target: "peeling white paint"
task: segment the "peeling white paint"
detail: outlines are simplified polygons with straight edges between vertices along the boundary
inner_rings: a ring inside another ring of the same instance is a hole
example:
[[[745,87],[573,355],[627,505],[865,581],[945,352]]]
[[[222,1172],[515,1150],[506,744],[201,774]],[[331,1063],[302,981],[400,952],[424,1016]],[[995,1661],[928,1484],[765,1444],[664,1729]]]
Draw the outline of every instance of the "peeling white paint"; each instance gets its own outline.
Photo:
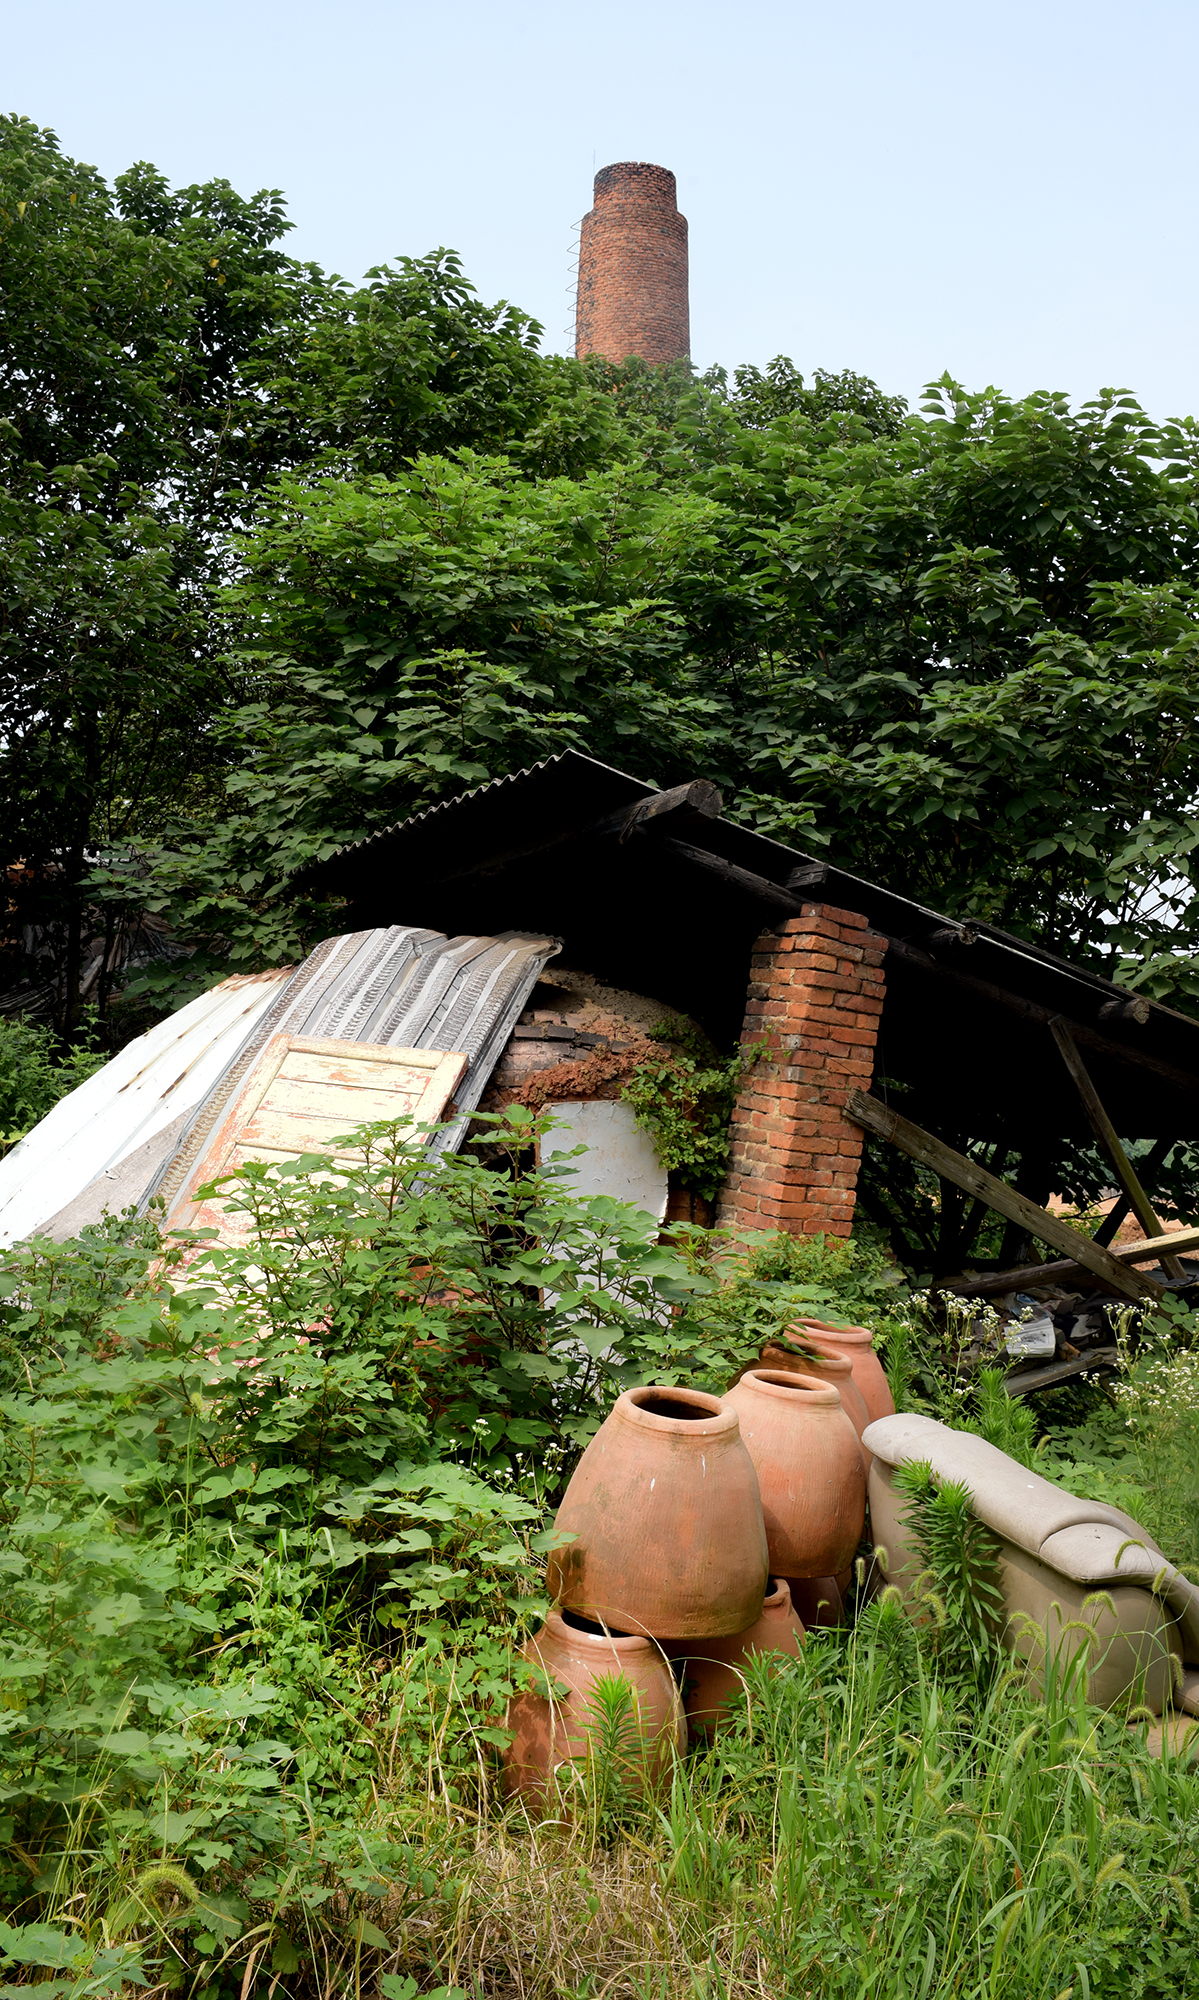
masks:
[[[655,1153],[650,1135],[637,1123],[631,1106],[620,1101],[556,1102],[547,1107],[556,1120],[561,1120],[566,1129],[549,1132],[540,1143],[542,1164],[584,1145],[589,1150],[575,1159],[561,1162],[573,1176],[566,1183],[571,1193],[581,1196],[604,1195],[634,1204],[661,1222],[667,1206],[668,1178]]]

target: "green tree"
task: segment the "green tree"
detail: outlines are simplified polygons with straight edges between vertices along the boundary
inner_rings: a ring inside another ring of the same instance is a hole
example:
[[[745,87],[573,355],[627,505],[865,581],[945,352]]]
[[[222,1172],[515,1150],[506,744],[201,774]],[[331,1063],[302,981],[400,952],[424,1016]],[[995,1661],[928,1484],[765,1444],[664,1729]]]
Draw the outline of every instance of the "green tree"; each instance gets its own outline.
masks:
[[[89,934],[102,925],[88,881],[98,857],[117,864],[106,922],[139,898],[140,851],[182,807],[201,826],[219,813],[224,774],[244,759],[245,743],[220,723],[257,691],[235,658],[221,592],[238,560],[230,533],[252,521],[269,482],[291,467],[358,477],[400,469],[418,451],[517,441],[534,472],[593,462],[617,420],[610,399],[589,386],[581,366],[537,357],[538,325],[509,306],[482,307],[448,252],[374,271],[359,289],[288,258],[278,246],[288,225],[276,190],[243,199],[224,180],[174,191],[150,165],[137,165],[109,186],[96,171],[63,155],[53,134],[15,116],[0,124],[0,676],[0,864],[10,871],[5,977],[51,980],[61,997],[58,1027],[67,1034],[78,1020],[80,971]]]
[[[573,479],[537,477],[513,455],[418,459],[400,479],[287,481],[239,547],[245,576],[228,602],[263,694],[230,722],[241,751],[220,836],[159,863],[160,892],[202,930],[237,936],[239,951],[295,948],[286,877],[302,861],[425,803],[573,742],[662,783],[700,771],[721,783],[731,812],[960,916],[985,916],[1177,999],[1198,993],[1190,867],[1196,839],[1197,565],[1193,426],[1153,427],[1129,398],[1110,394],[1074,413],[1060,396],[970,396],[942,383],[921,417],[883,426],[866,405],[743,420],[735,401],[692,385],[635,435],[627,396],[611,441],[627,455]]]
[[[285,225],[274,192],[244,202],[222,181],[172,194],[150,167],[135,167],[110,189],[95,170],[64,157],[53,134],[14,116],[0,121],[0,516],[0,859],[10,870],[9,976],[30,968],[13,946],[25,926],[38,930],[62,998],[61,1029],[78,1019],[79,970],[90,917],[85,882],[98,850],[135,839],[190,797],[203,799],[211,760],[206,721],[229,687],[212,638],[212,593],[225,559],[218,537],[243,510],[246,495],[278,459],[247,414],[255,404],[242,367],[282,321],[293,322],[309,279],[272,247]]]

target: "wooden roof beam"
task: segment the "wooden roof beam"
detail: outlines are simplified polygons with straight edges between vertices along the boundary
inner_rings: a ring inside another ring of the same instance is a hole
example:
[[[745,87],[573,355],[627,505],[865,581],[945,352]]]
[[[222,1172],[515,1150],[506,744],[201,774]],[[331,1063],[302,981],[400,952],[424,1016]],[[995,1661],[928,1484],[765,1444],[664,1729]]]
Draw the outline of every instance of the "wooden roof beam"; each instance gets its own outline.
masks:
[[[1077,1049],[1074,1039],[1066,1022],[1059,1017],[1049,1021],[1050,1030],[1073,1080],[1097,1141],[1109,1160],[1141,1226],[1149,1239],[1163,1235],[1162,1226],[1136,1174]],[[1161,1264],[1167,1275],[1175,1280],[1186,1275],[1177,1257],[1163,1254]]]
[[[1009,1185],[868,1094],[855,1089],[847,1101],[846,1116],[931,1169],[1032,1235],[1069,1255],[1121,1295],[1136,1300],[1159,1296],[1159,1287],[1091,1239],[1082,1237],[1062,1218],[1041,1207]]]
[[[1085,1023],[1010,992],[981,977],[942,964],[907,940],[889,937],[887,959],[896,958],[980,998],[996,1004],[1034,1024],[1047,1027],[1053,1019],[1065,1020],[1076,1041],[1104,1056],[1151,1071],[1185,1090],[1192,1099],[1199,1097],[1199,1078],[1126,1042],[1117,1041]]]

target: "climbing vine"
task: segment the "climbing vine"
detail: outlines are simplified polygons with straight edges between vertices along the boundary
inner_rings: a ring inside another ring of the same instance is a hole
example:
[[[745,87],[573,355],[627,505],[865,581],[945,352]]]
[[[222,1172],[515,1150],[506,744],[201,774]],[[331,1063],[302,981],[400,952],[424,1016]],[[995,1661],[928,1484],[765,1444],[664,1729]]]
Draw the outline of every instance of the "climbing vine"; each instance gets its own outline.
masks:
[[[715,1200],[727,1175],[731,1146],[730,1121],[743,1078],[759,1054],[758,1046],[740,1047],[723,1060],[700,1029],[692,1023],[676,1019],[659,1022],[648,1032],[651,1040],[668,1044],[659,1056],[640,1062],[632,1072],[621,1094],[633,1108],[639,1123],[650,1132],[661,1164],[670,1172],[677,1172],[688,1189],[710,1201]]]

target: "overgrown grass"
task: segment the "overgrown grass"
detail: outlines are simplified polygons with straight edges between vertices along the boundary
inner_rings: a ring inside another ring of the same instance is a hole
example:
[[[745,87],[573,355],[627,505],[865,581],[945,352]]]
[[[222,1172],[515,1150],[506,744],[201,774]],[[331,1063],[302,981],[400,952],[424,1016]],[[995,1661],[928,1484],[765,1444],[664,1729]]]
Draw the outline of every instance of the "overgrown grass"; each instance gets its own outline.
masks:
[[[315,1158],[282,1175],[252,1169],[242,1189],[256,1232],[248,1248],[192,1264],[183,1289],[151,1226],[127,1224],[9,1254],[0,1273],[0,1570],[7,1586],[0,1640],[0,1952],[5,1992],[216,2000],[408,2000],[449,1987],[481,2000],[742,2000],[742,1996],[1023,1996],[1186,1992],[1199,1827],[1199,1786],[1186,1755],[1157,1761],[1125,1721],[1088,1708],[1076,1683],[1030,1691],[979,1630],[957,1644],[953,1593],[987,1554],[949,1495],[926,1524],[937,1616],[918,1630],[890,1600],[867,1607],[852,1632],[820,1633],[776,1677],[755,1666],[739,1720],[680,1762],[664,1799],[638,1804],[602,1765],[570,1817],[532,1825],[498,1788],[505,1702],[521,1678],[512,1647],[543,1611],[540,1553],[564,1471],[620,1386],[647,1378],[722,1381],[798,1308],[853,1319],[895,1296],[886,1260],[858,1246],[764,1244],[747,1263],[691,1235],[678,1255],[619,1203],[574,1200],[563,1175],[527,1173],[529,1129],[496,1130],[491,1155],[431,1163],[385,1132],[349,1174]]]

